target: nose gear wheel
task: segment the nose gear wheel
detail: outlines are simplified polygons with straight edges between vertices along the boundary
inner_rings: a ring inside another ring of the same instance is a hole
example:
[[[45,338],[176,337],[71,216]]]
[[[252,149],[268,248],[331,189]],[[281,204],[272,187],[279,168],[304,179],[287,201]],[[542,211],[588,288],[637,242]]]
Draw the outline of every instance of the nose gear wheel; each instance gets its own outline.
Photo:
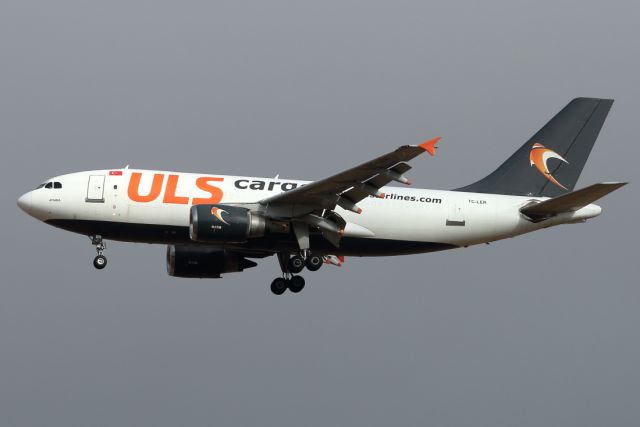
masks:
[[[93,244],[96,248],[97,256],[93,259],[93,264],[95,268],[100,270],[105,268],[107,264],[107,258],[102,254],[106,249],[106,245],[100,235],[92,235],[88,237],[91,239],[92,246]]]

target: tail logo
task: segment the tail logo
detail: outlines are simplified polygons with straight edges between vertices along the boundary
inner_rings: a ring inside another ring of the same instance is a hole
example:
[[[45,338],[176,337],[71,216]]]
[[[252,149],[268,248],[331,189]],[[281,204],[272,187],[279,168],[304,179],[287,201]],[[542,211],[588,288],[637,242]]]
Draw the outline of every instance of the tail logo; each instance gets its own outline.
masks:
[[[552,158],[558,159],[567,164],[570,163],[560,155],[554,151],[545,147],[539,143],[535,143],[532,147],[530,153],[530,165],[535,166],[538,171],[550,181],[559,187],[565,190],[569,190],[557,181],[551,174],[547,166],[547,159]]]
[[[216,207],[212,207],[211,210],[211,214],[224,224],[229,225],[229,223],[224,220],[222,216],[222,213],[227,213],[226,211]]]

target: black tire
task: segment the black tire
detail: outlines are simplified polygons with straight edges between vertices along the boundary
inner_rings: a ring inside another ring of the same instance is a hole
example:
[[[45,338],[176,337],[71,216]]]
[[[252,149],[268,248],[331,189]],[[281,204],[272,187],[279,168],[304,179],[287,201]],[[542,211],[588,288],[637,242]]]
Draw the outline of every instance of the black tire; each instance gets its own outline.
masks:
[[[305,264],[308,270],[312,271],[316,271],[322,267],[324,261],[323,261],[322,257],[314,255],[310,255],[305,259]]]
[[[305,281],[303,277],[301,276],[294,276],[290,279],[289,284],[289,290],[294,293],[299,293],[305,286]]]
[[[103,255],[98,255],[93,259],[93,264],[95,268],[100,270],[105,268],[107,264],[107,258]]]
[[[277,278],[272,281],[271,286],[271,291],[276,295],[282,295],[286,290],[288,286],[287,282],[285,279],[281,278]]]
[[[291,257],[288,262],[288,266],[289,272],[293,273],[294,274],[299,273],[303,270],[305,266],[305,262],[302,258],[302,257],[296,255],[296,256]]]

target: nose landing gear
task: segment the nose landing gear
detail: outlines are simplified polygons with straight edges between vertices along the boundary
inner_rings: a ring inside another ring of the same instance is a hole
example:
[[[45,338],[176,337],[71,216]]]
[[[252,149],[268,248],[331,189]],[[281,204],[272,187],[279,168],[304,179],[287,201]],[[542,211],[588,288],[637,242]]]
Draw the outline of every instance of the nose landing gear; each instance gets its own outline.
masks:
[[[98,255],[94,258],[93,263],[94,267],[97,269],[102,269],[106,267],[107,261],[106,257],[103,255]]]
[[[105,268],[107,264],[107,258],[103,254],[104,250],[106,249],[106,245],[100,235],[92,235],[88,237],[91,239],[91,244],[96,246],[97,256],[93,259],[93,264],[95,268],[100,270]]]

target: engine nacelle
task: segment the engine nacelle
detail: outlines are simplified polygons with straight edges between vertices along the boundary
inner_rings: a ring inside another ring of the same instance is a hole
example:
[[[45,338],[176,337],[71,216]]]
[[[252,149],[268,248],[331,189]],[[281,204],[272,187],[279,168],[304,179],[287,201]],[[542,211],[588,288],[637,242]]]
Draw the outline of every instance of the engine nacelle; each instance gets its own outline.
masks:
[[[191,207],[190,216],[190,224],[189,231],[191,240],[200,242],[223,243],[241,243],[246,241],[251,238],[264,236],[266,228],[266,218],[245,208],[223,205],[195,205]]]
[[[256,263],[240,255],[225,250],[221,248],[190,246],[169,245],[167,248],[167,272],[170,276],[188,278],[220,278],[222,273],[238,272],[256,266]]]

